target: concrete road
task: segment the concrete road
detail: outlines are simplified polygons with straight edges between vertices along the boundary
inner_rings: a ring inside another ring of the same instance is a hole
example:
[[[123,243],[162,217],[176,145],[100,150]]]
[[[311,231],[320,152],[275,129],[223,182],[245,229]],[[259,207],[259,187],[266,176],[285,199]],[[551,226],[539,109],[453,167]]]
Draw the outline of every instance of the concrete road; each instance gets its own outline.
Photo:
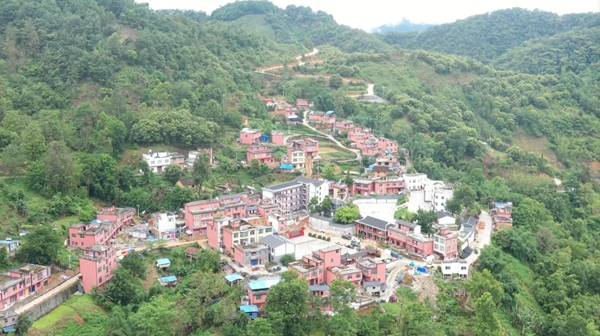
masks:
[[[469,266],[473,264],[478,259],[481,252],[485,247],[491,244],[491,240],[493,228],[492,227],[492,219],[490,215],[487,211],[482,211],[479,217],[479,221],[484,224],[482,229],[477,228],[478,233],[475,240],[474,244],[474,248],[480,252],[478,253],[471,253],[466,259]]]

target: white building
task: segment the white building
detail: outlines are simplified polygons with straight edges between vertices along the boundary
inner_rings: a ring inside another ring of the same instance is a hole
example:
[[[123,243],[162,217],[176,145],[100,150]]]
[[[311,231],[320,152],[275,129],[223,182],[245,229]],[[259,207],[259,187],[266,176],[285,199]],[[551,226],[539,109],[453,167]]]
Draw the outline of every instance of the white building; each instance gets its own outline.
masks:
[[[308,200],[315,198],[317,199],[319,203],[323,201],[329,194],[329,191],[331,183],[330,181],[318,179],[313,179],[302,176],[295,179],[295,181],[299,182],[305,185],[308,193]]]
[[[149,168],[153,173],[160,174],[164,172],[168,166],[177,165],[183,168],[185,163],[185,159],[183,155],[178,153],[164,152],[154,152],[150,151],[146,154],[143,154],[143,160],[147,163]]]
[[[281,258],[285,255],[290,255],[295,256],[295,245],[290,241],[286,238],[279,235],[274,234],[263,237],[260,242],[268,246],[269,250],[269,261],[274,262],[279,262]]]
[[[425,187],[429,180],[426,174],[421,173],[417,173],[415,174],[403,174],[403,179],[405,184],[405,188],[410,191],[418,190],[422,190],[426,188]]]
[[[437,218],[437,225],[435,225],[439,228],[457,228],[456,221],[456,219],[450,212],[446,211],[438,211],[436,212]]]
[[[183,225],[183,220],[178,217],[176,213],[157,213],[153,215],[151,222],[150,230],[157,239],[172,240],[177,238],[177,227]]]
[[[453,261],[442,262],[441,267],[442,274],[446,277],[454,277],[458,276],[459,277],[464,278],[468,277],[469,271],[469,267],[468,263],[464,260],[457,260]]]
[[[453,188],[449,185],[442,181],[436,181],[427,179],[424,190],[424,201],[430,203],[433,211],[442,211],[446,210],[447,201],[453,197]]]

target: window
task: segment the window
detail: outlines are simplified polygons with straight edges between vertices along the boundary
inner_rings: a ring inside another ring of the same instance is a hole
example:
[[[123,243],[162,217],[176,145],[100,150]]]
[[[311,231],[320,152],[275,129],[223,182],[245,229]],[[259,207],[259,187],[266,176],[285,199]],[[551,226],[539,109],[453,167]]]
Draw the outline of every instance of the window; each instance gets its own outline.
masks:
[[[445,266],[445,270],[450,270],[450,266]]]

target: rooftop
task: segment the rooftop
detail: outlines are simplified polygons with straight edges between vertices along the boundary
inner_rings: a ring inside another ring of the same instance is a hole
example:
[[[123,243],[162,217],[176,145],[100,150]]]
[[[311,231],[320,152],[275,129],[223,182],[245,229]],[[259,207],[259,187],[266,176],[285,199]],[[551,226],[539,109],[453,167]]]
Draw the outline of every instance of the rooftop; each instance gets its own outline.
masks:
[[[231,282],[240,281],[244,279],[239,273],[234,273],[232,274],[226,275],[225,278],[227,281],[231,283]]]
[[[264,290],[269,289],[274,286],[278,284],[281,280],[280,276],[274,278],[264,278],[251,281],[248,283],[248,287],[252,290],[254,291],[259,290]]]
[[[159,280],[162,283],[173,283],[177,281],[177,277],[173,275],[168,276],[160,277]]]
[[[258,313],[259,311],[258,307],[255,305],[241,305],[239,310],[245,313]]]
[[[261,239],[261,243],[265,244],[271,248],[275,248],[285,244],[286,243],[286,239],[278,235],[269,235],[267,236],[266,236]]]
[[[295,181],[291,181],[289,182],[283,183],[263,188],[263,190],[267,190],[275,192],[281,191],[292,188],[298,187],[302,185],[300,182]]]
[[[387,230],[388,227],[392,225],[392,224],[384,220],[383,220],[369,216],[366,217],[357,221],[357,223],[358,223],[374,228],[381,230]]]

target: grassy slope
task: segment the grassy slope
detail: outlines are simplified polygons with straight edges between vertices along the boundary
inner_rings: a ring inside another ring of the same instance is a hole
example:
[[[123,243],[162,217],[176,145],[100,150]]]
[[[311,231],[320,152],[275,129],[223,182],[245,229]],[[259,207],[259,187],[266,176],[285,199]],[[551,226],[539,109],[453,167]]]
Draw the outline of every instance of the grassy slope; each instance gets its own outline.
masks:
[[[71,298],[54,310],[34,323],[30,331],[30,335],[36,336],[49,335],[76,335],[80,336],[87,335],[99,335],[105,333],[105,321],[108,317],[107,313],[94,303],[92,296],[88,295],[78,295]]]

